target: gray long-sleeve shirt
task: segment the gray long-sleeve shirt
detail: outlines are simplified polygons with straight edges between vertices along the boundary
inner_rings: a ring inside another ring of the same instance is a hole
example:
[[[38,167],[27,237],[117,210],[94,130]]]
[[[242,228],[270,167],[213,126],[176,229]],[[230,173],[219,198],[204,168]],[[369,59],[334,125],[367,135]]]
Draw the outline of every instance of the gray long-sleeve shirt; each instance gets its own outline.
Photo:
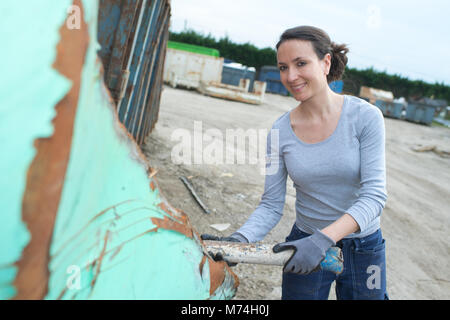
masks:
[[[348,235],[346,238],[366,236],[376,231],[380,226],[380,216],[387,198],[385,160],[385,131],[383,115],[378,108],[357,97],[344,95],[344,103],[337,127],[331,136],[319,143],[309,144],[300,140],[293,131],[290,121],[290,111],[285,113],[275,121],[267,137],[267,150],[264,194],[258,206],[246,222],[237,232],[243,235],[251,242],[261,241],[267,234],[281,219],[285,202],[287,174],[292,179],[296,192],[296,225],[302,231],[310,233],[317,229],[322,229],[347,213],[355,219],[359,226],[359,232]]]

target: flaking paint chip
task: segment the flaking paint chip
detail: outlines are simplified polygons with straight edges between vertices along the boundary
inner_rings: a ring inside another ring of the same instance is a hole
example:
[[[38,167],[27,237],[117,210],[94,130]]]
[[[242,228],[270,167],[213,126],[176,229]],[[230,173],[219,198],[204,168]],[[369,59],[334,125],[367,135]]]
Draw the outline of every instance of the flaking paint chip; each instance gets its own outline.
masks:
[[[229,228],[230,224],[229,223],[226,223],[222,224],[213,224],[209,226],[213,228],[216,230],[220,231],[220,232],[224,231]]]

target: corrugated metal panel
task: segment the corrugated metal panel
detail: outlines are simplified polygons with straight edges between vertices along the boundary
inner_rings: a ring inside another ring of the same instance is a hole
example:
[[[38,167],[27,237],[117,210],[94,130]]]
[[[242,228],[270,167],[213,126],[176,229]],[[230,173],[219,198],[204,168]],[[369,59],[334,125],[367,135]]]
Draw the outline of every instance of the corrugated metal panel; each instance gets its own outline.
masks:
[[[116,103],[120,121],[122,122],[135,139],[140,146],[156,124],[158,115],[160,98],[162,87],[162,72],[164,65],[165,54],[168,37],[168,31],[170,16],[170,6],[168,0],[100,0],[98,38],[102,48],[99,53],[102,59],[105,70],[105,81]]]

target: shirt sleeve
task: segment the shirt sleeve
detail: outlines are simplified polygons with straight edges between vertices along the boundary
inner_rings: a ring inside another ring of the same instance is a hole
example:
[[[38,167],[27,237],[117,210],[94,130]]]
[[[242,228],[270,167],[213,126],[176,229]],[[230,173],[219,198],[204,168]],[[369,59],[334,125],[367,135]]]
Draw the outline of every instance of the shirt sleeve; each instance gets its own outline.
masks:
[[[262,240],[280,220],[283,214],[283,210],[285,202],[287,175],[284,159],[280,151],[279,129],[272,128],[267,137],[264,192],[258,206],[245,223],[237,232],[238,232],[247,238],[249,242],[256,242]]]
[[[359,233],[364,231],[371,221],[380,216],[387,200],[386,181],[385,148],[385,129],[383,113],[376,107],[372,106],[360,113],[359,122],[362,128],[359,135],[360,149],[360,174],[361,178],[360,183],[359,195],[356,201],[346,212],[354,218],[359,226]]]

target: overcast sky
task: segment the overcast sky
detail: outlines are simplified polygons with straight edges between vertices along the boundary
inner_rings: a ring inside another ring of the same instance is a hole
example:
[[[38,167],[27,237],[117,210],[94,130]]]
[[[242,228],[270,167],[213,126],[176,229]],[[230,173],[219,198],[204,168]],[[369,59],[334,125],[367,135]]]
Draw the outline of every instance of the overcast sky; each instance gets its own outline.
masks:
[[[235,42],[240,43],[249,42],[260,48],[267,47],[274,47],[280,35],[285,29],[300,25],[311,25],[324,29],[336,43],[347,43],[350,49],[348,66],[361,69],[373,66],[377,70],[400,75],[433,83],[437,81],[450,85],[450,0],[440,0],[419,1],[415,0],[376,0],[372,1],[342,0],[226,0],[171,0],[172,12],[171,31],[180,32],[186,27],[205,34],[211,33],[217,40],[226,35]]]

